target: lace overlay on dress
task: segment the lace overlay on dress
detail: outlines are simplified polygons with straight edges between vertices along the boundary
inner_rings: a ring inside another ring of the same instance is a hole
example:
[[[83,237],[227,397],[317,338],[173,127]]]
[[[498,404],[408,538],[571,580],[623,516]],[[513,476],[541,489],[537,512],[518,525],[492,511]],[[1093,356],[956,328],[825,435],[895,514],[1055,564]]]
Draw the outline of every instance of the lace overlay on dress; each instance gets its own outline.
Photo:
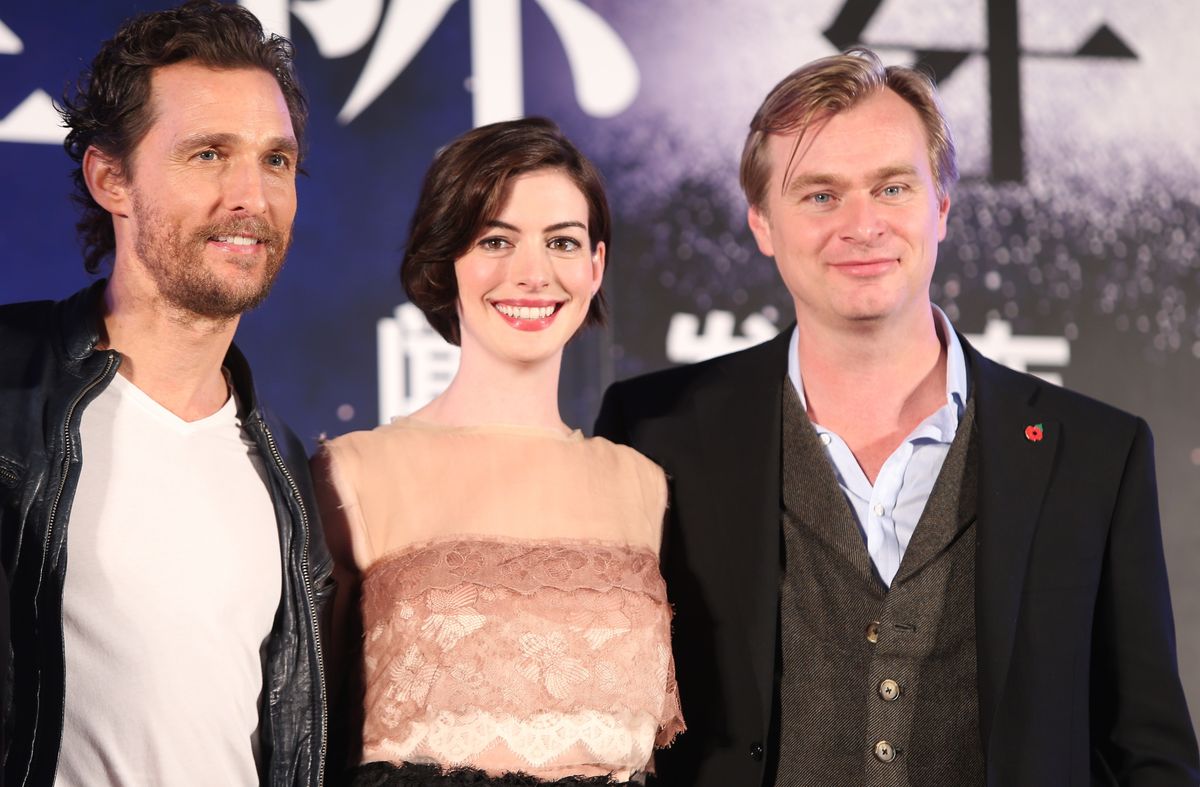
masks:
[[[564,774],[610,773],[621,779],[645,766],[655,745],[666,745],[683,729],[669,644],[670,610],[654,553],[621,545],[556,539],[552,541],[462,537],[421,543],[380,559],[364,575],[362,589],[365,680],[364,760],[408,761],[479,767],[490,772],[525,771],[551,779]]]

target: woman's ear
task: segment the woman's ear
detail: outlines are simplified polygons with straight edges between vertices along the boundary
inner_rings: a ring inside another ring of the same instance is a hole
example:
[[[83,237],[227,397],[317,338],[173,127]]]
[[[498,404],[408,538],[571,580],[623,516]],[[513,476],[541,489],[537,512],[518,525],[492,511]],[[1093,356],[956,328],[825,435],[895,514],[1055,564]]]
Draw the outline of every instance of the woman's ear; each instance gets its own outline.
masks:
[[[601,287],[605,267],[606,255],[606,247],[603,241],[597,244],[592,256],[592,296],[594,297],[599,291]]]

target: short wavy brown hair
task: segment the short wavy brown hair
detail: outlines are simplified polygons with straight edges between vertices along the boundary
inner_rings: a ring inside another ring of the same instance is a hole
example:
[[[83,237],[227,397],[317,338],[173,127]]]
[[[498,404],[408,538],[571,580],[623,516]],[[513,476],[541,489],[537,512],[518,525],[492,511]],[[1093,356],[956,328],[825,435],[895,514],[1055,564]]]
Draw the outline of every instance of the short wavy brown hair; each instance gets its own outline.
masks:
[[[74,200],[83,208],[77,226],[87,272],[97,273],[104,258],[115,251],[115,239],[111,215],[92,198],[83,176],[82,160],[91,145],[113,158],[126,176],[131,175],[131,155],[154,121],[150,90],[154,69],[189,60],[214,69],[262,68],[275,78],[286,102],[296,138],[303,152],[308,105],[295,73],[293,47],[286,38],[266,34],[257,18],[245,8],[212,0],[192,0],[176,8],[143,14],[127,20],[110,40],[104,42],[89,68],[61,101],[59,110],[68,133],[63,146],[73,161]]]
[[[899,66],[885,66],[874,52],[865,48],[854,48],[837,55],[814,60],[789,74],[771,90],[754,116],[743,149],[740,168],[740,183],[750,205],[764,209],[771,164],[767,144],[769,135],[799,133],[788,163],[789,169],[806,130],[814,120],[851,109],[861,101],[885,89],[894,91],[917,111],[926,132],[928,153],[939,198],[947,197],[958,178],[955,144],[931,78],[917,69]]]
[[[486,226],[502,212],[514,178],[536,170],[551,169],[562,171],[578,187],[587,202],[589,243],[593,252],[602,241],[609,248],[611,236],[610,212],[600,172],[562,133],[555,123],[545,118],[533,117],[485,125],[465,133],[438,151],[425,177],[411,224],[401,268],[402,284],[410,302],[420,308],[433,328],[448,342],[459,346],[458,289],[454,262],[468,252]],[[605,324],[608,305],[602,288],[593,298],[582,326]]]

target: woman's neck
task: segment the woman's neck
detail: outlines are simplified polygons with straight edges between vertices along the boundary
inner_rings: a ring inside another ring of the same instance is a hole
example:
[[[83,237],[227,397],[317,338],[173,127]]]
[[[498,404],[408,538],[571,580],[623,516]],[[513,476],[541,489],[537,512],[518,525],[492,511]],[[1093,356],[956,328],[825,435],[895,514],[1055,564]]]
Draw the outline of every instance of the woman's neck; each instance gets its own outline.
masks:
[[[536,427],[566,433],[571,430],[562,420],[558,404],[558,387],[561,364],[561,350],[552,357],[528,364],[515,363],[464,347],[458,371],[445,391],[413,415],[416,419],[453,426],[471,426],[489,424],[501,424]]]

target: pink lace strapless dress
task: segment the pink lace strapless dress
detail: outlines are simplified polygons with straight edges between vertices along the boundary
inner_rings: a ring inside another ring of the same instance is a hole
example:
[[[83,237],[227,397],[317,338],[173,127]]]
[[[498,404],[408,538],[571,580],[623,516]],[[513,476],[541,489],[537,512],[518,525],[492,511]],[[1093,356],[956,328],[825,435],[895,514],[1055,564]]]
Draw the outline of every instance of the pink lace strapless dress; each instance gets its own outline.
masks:
[[[513,427],[454,429],[409,420],[332,441],[317,468],[339,501],[328,528],[334,554],[361,580],[364,683],[363,762],[417,763],[474,768],[496,775],[519,771],[548,781],[573,776],[606,776],[624,782],[647,770],[654,747],[668,744],[683,727],[669,642],[670,612],[656,557],[666,496],[661,470],[632,450],[600,440]],[[378,506],[373,493],[382,493],[392,505]]]

